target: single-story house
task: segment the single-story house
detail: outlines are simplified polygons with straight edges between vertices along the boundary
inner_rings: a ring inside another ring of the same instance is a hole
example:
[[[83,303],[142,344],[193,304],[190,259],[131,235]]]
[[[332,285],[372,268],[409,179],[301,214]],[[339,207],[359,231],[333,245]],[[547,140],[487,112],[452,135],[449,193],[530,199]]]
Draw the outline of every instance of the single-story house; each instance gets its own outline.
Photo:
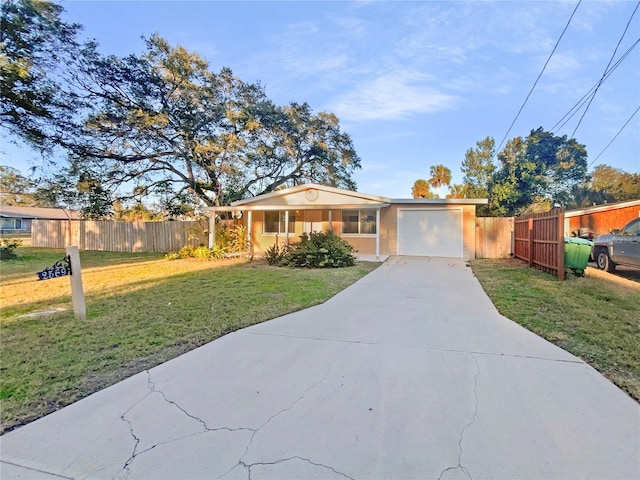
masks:
[[[592,236],[600,234],[608,233],[613,229],[621,228],[633,219],[640,217],[640,199],[635,199],[577,209],[565,210],[565,236]]]
[[[0,233],[23,234],[29,234],[31,231],[31,224],[34,219],[55,220],[79,219],[79,212],[56,208],[13,206],[12,206],[2,204],[0,207]]]
[[[350,243],[360,255],[374,256],[400,255],[469,258],[475,258],[476,206],[488,203],[488,199],[394,199],[314,184],[303,184],[235,202],[229,206],[211,207],[205,209],[210,218],[209,245],[213,247],[215,235],[215,217],[220,212],[231,212],[235,218],[240,218],[248,233],[248,240],[253,252],[259,254],[277,242],[281,244],[296,241],[302,233],[332,231]]]

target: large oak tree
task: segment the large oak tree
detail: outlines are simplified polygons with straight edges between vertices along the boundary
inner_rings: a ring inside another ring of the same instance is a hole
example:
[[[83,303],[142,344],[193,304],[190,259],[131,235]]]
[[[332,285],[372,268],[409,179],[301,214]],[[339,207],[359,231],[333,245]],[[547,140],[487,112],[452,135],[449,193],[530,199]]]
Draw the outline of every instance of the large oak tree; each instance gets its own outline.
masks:
[[[0,7],[0,127],[35,147],[43,148],[50,147],[61,141],[63,135],[73,130],[73,118],[80,99],[72,90],[65,88],[63,81],[65,73],[78,57],[79,46],[76,40],[79,25],[66,23],[61,19],[62,7],[54,3],[41,0],[4,0]]]
[[[162,194],[166,200],[169,191],[183,202],[185,193],[205,205],[217,205],[271,191],[278,187],[309,182],[354,189],[353,173],[361,165],[348,133],[341,132],[338,118],[328,113],[313,114],[308,104],[293,104],[280,108],[268,99],[261,85],[244,83],[226,67],[214,74],[204,59],[180,46],[174,47],[156,34],[146,41],[146,53],[122,58],[111,56],[102,58],[95,47],[85,48],[82,74],[77,79],[77,87],[86,93],[94,107],[84,123],[84,134],[72,148],[74,165],[81,164],[111,190],[132,184],[135,195]]]

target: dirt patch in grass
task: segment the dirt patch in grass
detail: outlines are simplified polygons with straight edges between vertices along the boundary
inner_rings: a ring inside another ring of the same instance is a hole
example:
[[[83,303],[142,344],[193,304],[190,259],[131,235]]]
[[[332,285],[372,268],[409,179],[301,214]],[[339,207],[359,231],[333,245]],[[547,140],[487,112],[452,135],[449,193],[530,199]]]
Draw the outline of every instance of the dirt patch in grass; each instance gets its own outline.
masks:
[[[0,391],[2,431],[7,431],[42,416],[127,377],[168,360],[235,330],[323,302],[379,265],[363,262],[351,268],[312,270],[271,267],[260,261],[249,262],[241,259],[212,262],[191,259],[168,261],[155,254],[127,254],[108,252],[80,252],[88,313],[86,320],[75,319],[70,309],[69,278],[38,281],[35,272],[49,265],[65,254],[62,250],[24,249],[21,260],[2,264],[0,332],[2,343],[0,354]],[[56,307],[67,307],[67,311],[39,318],[19,318],[23,314]]]
[[[640,284],[621,278],[612,279],[591,268],[587,268],[584,278],[569,274],[565,281],[558,281],[555,277],[527,267],[524,263],[516,260],[475,260],[471,262],[474,273],[500,313],[586,361],[635,399],[640,402]]]

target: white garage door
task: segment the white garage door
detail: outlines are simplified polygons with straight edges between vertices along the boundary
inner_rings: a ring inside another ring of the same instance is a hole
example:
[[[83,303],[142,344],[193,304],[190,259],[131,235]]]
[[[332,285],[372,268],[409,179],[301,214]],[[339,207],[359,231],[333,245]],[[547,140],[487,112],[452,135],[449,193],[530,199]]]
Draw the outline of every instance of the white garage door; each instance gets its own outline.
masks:
[[[461,258],[463,254],[462,209],[398,209],[398,255],[446,257]]]

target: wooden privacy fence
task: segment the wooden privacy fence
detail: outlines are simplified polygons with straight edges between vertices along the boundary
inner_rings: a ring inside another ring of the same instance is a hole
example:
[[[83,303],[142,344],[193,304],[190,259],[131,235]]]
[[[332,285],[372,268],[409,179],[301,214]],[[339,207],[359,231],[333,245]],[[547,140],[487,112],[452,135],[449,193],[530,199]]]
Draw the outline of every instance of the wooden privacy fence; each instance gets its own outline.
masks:
[[[510,258],[513,254],[513,243],[514,217],[478,217],[476,220],[476,258],[482,259],[501,258]]]
[[[32,247],[63,248],[68,245],[77,245],[80,250],[92,250],[126,252],[154,252],[163,253],[177,251],[186,245],[195,246],[207,243],[206,224],[196,221],[152,222],[128,222],[77,220],[33,220],[32,225]]]
[[[548,212],[518,217],[514,220],[514,257],[527,261],[529,265],[557,276],[562,281],[565,275],[564,262],[564,209],[555,209]]]

